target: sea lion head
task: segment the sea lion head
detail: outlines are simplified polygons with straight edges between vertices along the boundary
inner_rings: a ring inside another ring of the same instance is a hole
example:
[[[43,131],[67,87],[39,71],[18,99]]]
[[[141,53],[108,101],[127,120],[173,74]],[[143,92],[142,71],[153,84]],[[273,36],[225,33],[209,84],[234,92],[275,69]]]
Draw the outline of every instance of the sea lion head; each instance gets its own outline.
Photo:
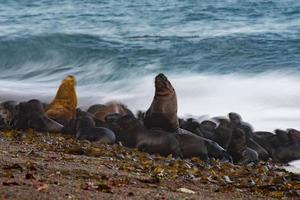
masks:
[[[26,108],[25,106],[26,112],[31,112],[44,113],[44,109],[43,105],[40,101],[36,99],[31,99],[33,100],[29,100],[26,104]]]
[[[137,119],[133,116],[129,115],[124,115],[126,116],[123,116],[118,119],[117,120],[118,127],[123,131],[132,132],[136,130],[141,128],[142,126],[139,120]]]
[[[217,124],[214,122],[210,120],[205,120],[201,122],[201,126],[206,130],[214,132],[213,131],[217,128]]]
[[[240,115],[236,113],[232,112],[228,114],[228,116],[230,120],[230,121],[233,125],[237,125],[241,124],[242,119]]]
[[[93,118],[91,117],[93,116],[84,115],[86,116],[82,116],[77,119],[77,130],[81,128],[91,128],[95,127],[95,122]]]
[[[162,73],[158,74],[155,78],[155,83],[156,95],[161,96],[166,96],[175,92],[175,91],[172,85],[165,75]]]
[[[227,118],[221,117],[213,117],[215,118],[211,118],[218,123],[218,126],[216,127],[222,127],[231,128],[230,123],[230,122]]]
[[[73,75],[69,75],[61,82],[68,82],[70,84],[74,86],[76,86],[76,80],[74,76]]]
[[[131,134],[135,132],[138,130],[142,129],[142,125],[138,119],[131,115],[120,116],[120,115],[118,116],[114,116],[113,119],[109,119],[111,120],[110,125],[110,129],[114,131],[114,132],[118,134],[119,133],[129,133]]]
[[[299,131],[295,129],[289,129],[287,130],[289,141],[290,139],[290,143],[292,143],[292,144],[300,142],[300,131]]]

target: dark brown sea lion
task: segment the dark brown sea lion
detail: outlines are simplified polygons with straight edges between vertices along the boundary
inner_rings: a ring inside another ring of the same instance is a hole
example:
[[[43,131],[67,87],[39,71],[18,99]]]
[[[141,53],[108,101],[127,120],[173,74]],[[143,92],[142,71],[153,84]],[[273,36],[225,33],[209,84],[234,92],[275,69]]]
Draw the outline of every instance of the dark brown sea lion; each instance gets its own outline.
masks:
[[[127,115],[125,116],[112,116],[109,121],[111,125],[111,129],[115,132],[117,141],[122,143],[125,146],[133,148],[135,147],[140,150],[147,152],[151,154],[159,154],[163,156],[167,156],[171,154],[175,157],[188,158],[195,157],[199,157],[200,159],[207,160],[210,156],[221,159],[231,157],[225,152],[226,151],[214,142],[204,138],[199,137],[196,135],[188,131],[182,129],[178,129],[178,132],[168,132],[163,130],[159,128],[155,128],[149,129],[143,126],[141,122],[132,115]],[[227,159],[230,160],[231,158]]]
[[[289,135],[289,130],[287,131],[276,129],[275,134],[270,132],[254,132],[254,137],[253,139],[259,144],[266,149],[273,160],[277,162],[281,162],[286,163],[295,160],[300,159],[300,142],[295,141],[291,140],[290,136]]]
[[[180,124],[180,128],[187,130],[199,136],[204,136],[202,132],[201,133],[201,129],[200,125],[201,126],[199,122],[192,118],[187,118],[189,119],[184,120],[186,119],[181,119],[179,120]]]
[[[136,147],[138,150],[146,152],[150,154],[159,154],[163,156],[166,156],[171,155],[174,157],[183,157],[179,142],[174,136],[172,133],[165,132],[164,130],[160,129],[154,129],[152,130],[148,130],[141,132],[143,134],[138,134]]]
[[[137,120],[134,116],[128,115],[123,116],[118,114],[113,114],[115,115],[109,115],[107,119],[107,123],[110,130],[111,129],[115,134],[116,138],[116,142],[120,142],[123,145],[130,148],[135,148],[137,144],[138,134],[145,132],[144,128],[141,124],[139,120]]]
[[[259,161],[258,154],[256,151],[248,147],[247,146],[246,136],[243,130],[238,128],[234,128],[232,133],[232,137],[230,143],[228,147],[228,153],[232,156],[234,163],[238,163],[245,164],[252,162],[256,163],[257,162]]]
[[[229,149],[228,148],[232,139],[233,130],[231,126],[230,127],[230,122],[225,118],[215,118],[219,123],[216,129],[215,130],[214,141],[215,141],[225,149]]]
[[[239,114],[232,112],[228,114],[229,120],[230,118],[230,123],[233,128],[238,128],[243,130],[245,134],[247,140],[253,136],[253,131],[251,125],[249,123],[242,121],[242,117]]]
[[[276,150],[276,147],[279,147],[283,145],[288,144],[288,138],[286,133],[284,132],[286,131],[278,130],[274,130],[279,134],[275,134],[270,132],[264,131],[258,131],[253,133],[253,137],[254,141],[264,148],[273,159]]]
[[[219,145],[216,142],[206,138],[196,135],[190,131],[179,128],[177,132],[179,133],[174,135],[178,140],[183,158],[199,157],[203,160],[207,160],[210,158],[214,158],[231,162],[232,160],[231,156]]]
[[[248,147],[254,150],[258,153],[260,159],[264,160],[266,161],[269,157],[269,155],[267,151],[261,146],[253,140],[253,132],[252,128],[250,124],[242,121],[242,117],[239,114],[232,112],[228,114],[229,120],[230,118],[230,123],[233,128],[238,128],[244,131],[246,138],[247,143],[247,147]]]
[[[102,127],[97,127],[93,118],[89,113],[82,111],[77,111],[81,113],[77,113],[78,118],[76,118],[76,138],[79,140],[87,140],[94,143],[101,144],[114,144],[115,142],[115,134],[110,130],[106,128]]]
[[[0,130],[9,129],[13,128],[16,116],[17,116],[17,102],[13,101],[6,101],[0,104]]]
[[[299,143],[300,141],[300,131],[299,131],[295,129],[289,129],[287,130],[288,136],[290,143],[291,144]]]
[[[257,152],[251,148],[247,147],[242,153],[242,159],[238,162],[243,165],[251,163],[258,163],[259,161],[259,156]]]
[[[160,73],[155,78],[155,94],[151,105],[149,109],[147,110],[144,121],[144,125],[148,128],[153,128],[157,127],[169,132],[174,132],[179,128],[179,124],[177,116],[177,100],[176,93],[172,85],[164,74]]]
[[[273,156],[273,160],[279,162],[287,163],[295,160],[299,160],[300,158],[300,143],[298,142],[299,143],[295,143],[288,145],[283,145],[275,147],[273,147],[275,151],[274,152]]]
[[[200,130],[205,138],[206,138],[210,139],[214,141],[216,140],[215,133],[217,125],[216,123],[210,120],[205,120],[200,123]]]
[[[37,131],[48,132],[61,132],[63,126],[57,122],[51,119],[44,115],[44,110],[43,105],[39,100],[33,99],[34,100],[30,100],[27,102],[22,102],[17,106],[18,112],[18,114],[16,120],[16,127],[17,129],[26,130],[26,129],[31,128]]]
[[[250,138],[247,142],[247,147],[248,147],[254,150],[258,153],[259,159],[262,160],[267,161],[270,157],[270,156],[267,150],[256,142],[253,138]]]
[[[209,120],[205,120],[201,122],[201,127],[202,129],[210,132],[214,132],[217,126],[218,125],[214,122]]]
[[[65,125],[71,120],[75,118],[76,114],[77,102],[77,98],[75,89],[76,81],[74,77],[72,76],[67,76],[62,82],[53,101],[50,103],[46,109],[46,111],[45,115],[50,118],[60,123],[61,124]]]
[[[245,134],[243,130],[236,128],[235,128],[232,133],[232,135],[229,146],[228,147],[228,151],[229,153],[232,157],[234,162],[236,163],[243,159],[243,155],[242,154],[246,149],[247,147]]]
[[[123,116],[115,116],[109,119],[110,127],[115,133],[117,142],[121,142],[124,146],[132,148],[136,148],[142,151],[146,152],[150,154],[159,154],[163,156],[167,156],[172,154],[175,157],[179,157],[181,156],[179,144],[173,133],[169,133],[164,131],[160,129],[147,129],[143,126],[139,120],[132,115],[127,115]]]

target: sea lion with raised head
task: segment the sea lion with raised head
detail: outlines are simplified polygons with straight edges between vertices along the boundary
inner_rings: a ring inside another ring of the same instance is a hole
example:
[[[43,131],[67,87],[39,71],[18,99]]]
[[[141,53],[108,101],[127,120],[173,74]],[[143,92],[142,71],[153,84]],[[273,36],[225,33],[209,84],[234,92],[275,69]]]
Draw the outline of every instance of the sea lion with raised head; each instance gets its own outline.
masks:
[[[155,77],[155,94],[151,105],[147,111],[145,115],[144,121],[144,125],[148,128],[153,128],[157,127],[169,132],[175,132],[179,127],[179,123],[177,115],[177,98],[176,93],[172,85],[165,75],[161,73]]]
[[[50,118],[64,125],[68,123],[71,119],[74,119],[76,115],[77,99],[75,88],[76,82],[75,78],[73,76],[69,75],[62,81],[61,85],[60,85],[55,97],[51,103],[50,103],[46,109],[46,111],[45,115]]]

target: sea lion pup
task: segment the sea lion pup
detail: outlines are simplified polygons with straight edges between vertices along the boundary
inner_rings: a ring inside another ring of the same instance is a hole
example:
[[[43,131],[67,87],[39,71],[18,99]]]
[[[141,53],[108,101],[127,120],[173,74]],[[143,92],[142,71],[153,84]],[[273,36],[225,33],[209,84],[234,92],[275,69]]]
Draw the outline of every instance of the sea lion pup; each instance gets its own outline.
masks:
[[[150,154],[159,154],[163,156],[167,156],[172,154],[175,157],[181,157],[180,149],[179,144],[173,133],[169,133],[164,131],[160,129],[147,129],[143,126],[139,120],[132,115],[118,116],[114,115],[107,120],[110,124],[111,130],[115,131],[116,137],[116,141],[121,143],[125,146],[131,148],[136,148],[141,151],[146,152]]]
[[[13,128],[14,124],[15,126],[15,121],[17,114],[17,102],[13,101],[6,101],[0,104],[0,130],[9,129]]]
[[[214,141],[216,141],[219,145],[225,149],[229,149],[228,148],[232,139],[232,134],[233,130],[231,126],[230,127],[230,122],[225,118],[215,118],[218,122],[219,123],[215,130],[214,135]]]
[[[253,131],[251,125],[249,123],[242,121],[242,117],[239,114],[232,112],[228,114],[229,120],[230,118],[230,123],[233,128],[238,128],[243,130],[245,134],[247,140],[249,140],[250,137],[251,139],[253,135]]]
[[[31,128],[37,131],[57,132],[61,132],[63,126],[57,122],[51,119],[44,115],[44,110],[43,105],[39,100],[33,99],[34,100],[30,100],[27,102],[22,102],[17,106],[18,110],[18,114],[16,120],[16,128],[23,130],[25,130],[29,128]]]
[[[243,130],[245,134],[248,147],[254,150],[259,154],[259,158],[266,161],[270,156],[269,155],[267,151],[261,146],[253,140],[253,131],[251,126],[249,123],[243,122],[241,117],[239,114],[232,112],[228,114],[229,120],[230,118],[230,123],[233,128],[239,128]]]
[[[45,115],[50,118],[64,125],[68,123],[71,119],[74,119],[76,115],[77,99],[75,88],[76,82],[75,78],[69,74],[62,82],[53,101],[50,103],[46,109],[46,111]]]
[[[153,128],[157,127],[169,132],[174,132],[179,128],[179,124],[177,116],[177,100],[176,93],[172,85],[164,74],[160,73],[155,78],[155,94],[152,102],[150,108],[146,112],[144,121],[144,125],[148,128]]]
[[[96,144],[114,144],[115,142],[115,134],[110,130],[106,128],[102,127],[97,127],[95,126],[95,122],[92,115],[89,113],[82,111],[78,111],[78,118],[76,118],[76,139],[81,140],[87,140]]]
[[[232,137],[230,143],[228,147],[228,153],[232,156],[234,163],[248,164],[248,163],[252,162],[256,163],[259,161],[258,154],[256,151],[248,147],[247,146],[246,138],[245,134],[243,130],[238,128],[234,128],[232,133]]]

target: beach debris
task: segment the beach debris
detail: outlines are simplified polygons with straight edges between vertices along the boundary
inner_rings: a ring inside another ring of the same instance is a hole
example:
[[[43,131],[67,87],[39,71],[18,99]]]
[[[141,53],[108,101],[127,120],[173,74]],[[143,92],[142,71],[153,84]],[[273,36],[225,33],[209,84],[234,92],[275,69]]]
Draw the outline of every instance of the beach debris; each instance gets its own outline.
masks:
[[[49,185],[47,184],[42,184],[38,186],[37,189],[39,191],[46,191],[48,189]]]
[[[176,190],[179,192],[180,192],[188,194],[195,194],[196,192],[192,190],[185,188],[180,188]]]
[[[14,132],[15,136],[11,139],[11,134],[6,134],[0,131],[0,136],[11,143],[15,141],[18,146],[21,142],[32,147],[19,151],[11,156],[25,155],[36,159],[43,162],[56,162],[62,160],[65,162],[71,161],[75,155],[91,157],[98,160],[101,165],[107,169],[115,171],[114,176],[119,178],[113,178],[102,176],[93,176],[89,173],[85,171],[77,171],[76,176],[85,180],[80,188],[84,190],[92,190],[107,193],[112,193],[114,187],[125,187],[129,184],[137,185],[141,184],[148,187],[159,188],[167,182],[175,182],[179,180],[195,185],[200,184],[205,184],[210,185],[216,188],[218,192],[236,191],[247,191],[253,193],[275,198],[300,198],[300,175],[287,172],[282,168],[282,165],[271,162],[260,162],[254,165],[235,165],[230,163],[212,159],[209,165],[198,158],[193,158],[184,160],[172,157],[173,156],[164,157],[157,155],[152,155],[118,145],[100,145],[94,146],[60,134],[37,134],[31,130],[24,137],[17,132]],[[49,183],[39,182],[40,177],[34,174],[45,169],[33,162],[26,162],[24,163],[14,163],[6,164],[0,167],[0,177],[13,180],[10,181],[6,180],[2,182],[2,186],[12,186],[20,184],[17,178],[21,172],[24,181],[29,181],[33,184],[37,184],[36,188],[40,191],[45,191],[49,188]],[[179,187],[174,185],[171,191],[176,191],[188,194],[195,194],[195,191],[183,187]],[[57,176],[69,176],[70,172],[66,170],[60,170],[59,173],[53,172],[48,176],[53,178]],[[133,180],[120,176],[122,173],[127,173],[135,179]],[[42,153],[44,151],[50,152],[44,156]],[[81,161],[84,166],[90,163]],[[62,184],[57,181],[57,185]]]

